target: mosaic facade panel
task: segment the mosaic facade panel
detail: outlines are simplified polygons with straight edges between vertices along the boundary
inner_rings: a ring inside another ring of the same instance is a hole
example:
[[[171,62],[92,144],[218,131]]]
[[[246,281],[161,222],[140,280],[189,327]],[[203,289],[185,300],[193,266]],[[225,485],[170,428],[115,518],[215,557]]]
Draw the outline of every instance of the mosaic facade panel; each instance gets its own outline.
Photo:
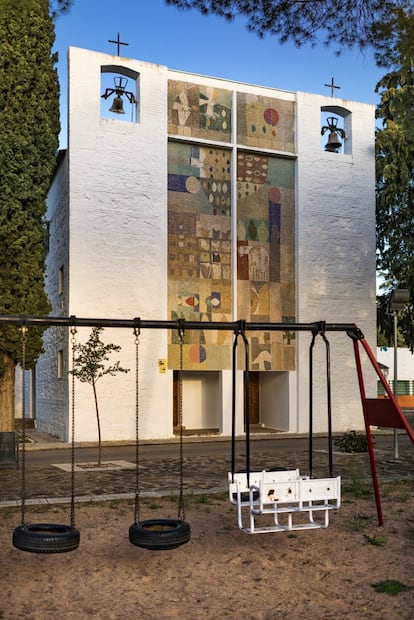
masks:
[[[290,152],[295,152],[294,139],[294,102],[244,93],[237,93],[237,139],[238,143],[246,146]]]
[[[231,124],[232,92],[228,90],[179,81],[168,81],[168,134],[196,138],[201,138],[215,141],[230,142],[231,138]]]
[[[229,150],[197,146],[185,143],[169,142],[168,182],[168,307],[171,320],[183,319],[203,322],[230,321],[232,316],[231,279],[231,154]],[[231,367],[231,334],[223,331],[205,329],[186,333],[183,348],[183,367],[188,370],[218,370]],[[177,333],[172,333],[169,348],[169,368],[180,368],[180,354]]]
[[[294,191],[294,162],[286,159],[239,151],[237,163],[237,239],[238,317],[249,322],[295,322],[295,214]],[[251,337],[251,370],[293,370],[295,366],[295,336],[286,332],[259,332]]]

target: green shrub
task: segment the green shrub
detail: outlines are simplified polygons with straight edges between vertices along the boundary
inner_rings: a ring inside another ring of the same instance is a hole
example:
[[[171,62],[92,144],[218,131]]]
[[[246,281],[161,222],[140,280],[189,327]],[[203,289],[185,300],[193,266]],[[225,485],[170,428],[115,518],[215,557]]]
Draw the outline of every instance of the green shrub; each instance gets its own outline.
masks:
[[[354,429],[346,432],[342,436],[335,437],[333,441],[336,447],[338,447],[341,452],[354,453],[360,453],[368,451],[368,442],[365,434],[361,433],[357,433]]]

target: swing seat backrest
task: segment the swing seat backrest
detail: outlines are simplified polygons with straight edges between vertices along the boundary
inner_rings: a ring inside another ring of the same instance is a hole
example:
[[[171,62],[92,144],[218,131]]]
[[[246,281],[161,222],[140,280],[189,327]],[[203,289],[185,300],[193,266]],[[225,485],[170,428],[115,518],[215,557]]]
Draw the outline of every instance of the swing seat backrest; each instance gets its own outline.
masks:
[[[258,487],[265,472],[250,472],[249,479],[250,487],[248,487],[248,477],[246,472],[241,472],[233,474],[229,471],[228,476],[228,484],[229,498],[231,503],[236,505],[245,504],[249,504],[249,493],[251,485],[252,486]]]
[[[263,477],[258,486],[259,500],[260,510],[263,510],[265,505],[279,503],[285,504],[299,501],[299,491],[300,473],[298,469],[293,470],[269,471],[263,472]]]
[[[299,487],[300,473],[298,469],[293,470],[269,471],[265,472],[259,486],[260,507],[270,503],[287,503],[299,501]]]
[[[341,486],[340,477],[334,478],[316,479],[312,479],[306,476],[299,476],[299,472],[291,471],[291,479],[288,480],[286,475],[281,479],[275,476],[273,481],[265,477],[260,482],[257,490],[259,497],[257,514],[290,511],[294,512],[303,510],[320,509],[339,508],[341,499]]]
[[[292,481],[299,480],[300,476],[299,469],[294,469],[290,470],[265,471],[263,471],[263,481],[267,483],[289,482]]]
[[[341,480],[339,476],[335,478],[317,479],[309,479],[301,480],[300,498],[302,502],[321,502],[326,503],[332,500],[336,500],[335,507],[339,508],[341,495]]]
[[[246,505],[250,503],[250,490],[252,490],[252,498],[254,503],[258,500],[261,486],[265,483],[270,484],[269,489],[277,483],[296,481],[300,478],[299,469],[291,470],[269,471],[264,470],[259,472],[250,472],[248,485],[248,477],[246,472],[240,472],[233,474],[229,471],[228,476],[229,499],[232,504],[244,504]]]

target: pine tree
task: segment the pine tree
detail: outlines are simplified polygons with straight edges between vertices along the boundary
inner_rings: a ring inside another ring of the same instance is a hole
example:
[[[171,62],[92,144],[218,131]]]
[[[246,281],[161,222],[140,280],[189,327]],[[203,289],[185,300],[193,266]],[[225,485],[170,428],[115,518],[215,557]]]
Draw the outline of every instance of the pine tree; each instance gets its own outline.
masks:
[[[387,290],[379,300],[379,325],[386,335],[392,334],[392,322],[387,313],[387,304],[390,288],[409,288],[411,302],[406,308],[399,321],[399,326],[408,346],[414,349],[414,148],[414,74],[413,70],[414,52],[414,15],[408,15],[402,11],[396,13],[393,24],[382,30],[377,51],[377,61],[379,65],[391,69],[378,83],[377,90],[380,94],[381,100],[377,110],[377,116],[383,120],[383,128],[377,132],[376,141],[377,198],[377,252],[378,266],[384,276]]]
[[[196,9],[205,15],[213,14],[229,20],[244,18],[248,29],[261,37],[268,34],[275,35],[282,43],[291,41],[299,47],[305,44],[316,44],[320,42],[336,46],[338,51],[354,46],[362,48],[373,45],[375,48],[377,41],[377,24],[389,24],[396,9],[412,10],[412,0],[165,0],[167,4],[184,10]]]
[[[55,165],[59,130],[59,89],[56,67],[57,55],[51,52],[54,41],[54,26],[49,11],[49,0],[0,0],[0,314],[48,314],[49,305],[44,289],[44,271],[47,236],[46,211],[46,197]],[[19,331],[16,327],[0,324],[0,433],[14,431],[14,373],[16,364],[21,361],[21,341]],[[27,333],[26,368],[32,367],[42,349],[41,329],[31,327]]]

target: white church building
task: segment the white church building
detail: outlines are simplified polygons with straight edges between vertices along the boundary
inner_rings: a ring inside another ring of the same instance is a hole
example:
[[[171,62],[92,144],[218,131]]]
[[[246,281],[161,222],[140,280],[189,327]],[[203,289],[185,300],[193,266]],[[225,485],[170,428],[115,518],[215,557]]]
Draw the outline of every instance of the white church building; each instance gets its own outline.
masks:
[[[187,434],[230,436],[232,401],[232,331],[201,329],[203,323],[237,321],[272,323],[307,323],[315,321],[358,324],[372,348],[376,343],[375,278],[374,106],[325,95],[291,92],[172,70],[168,67],[72,47],[68,53],[68,149],[61,154],[48,199],[50,233],[46,285],[55,316],[163,321],[180,319],[200,322],[200,329],[185,332],[182,350],[183,378],[182,422]],[[247,334],[250,352],[250,418],[254,428],[289,433],[308,432],[310,332],[258,330]],[[139,410],[141,439],[173,439],[177,424],[177,371],[180,366],[180,345],[174,329],[142,329],[139,347]],[[45,352],[38,362],[36,377],[36,427],[64,440],[70,439],[72,398],[70,367],[72,336],[67,328],[51,327],[45,334]],[[120,345],[122,350],[112,358],[132,372],[102,378],[97,385],[103,440],[127,440],[135,438],[135,339],[132,329],[106,328],[101,339]],[[364,428],[351,339],[344,333],[330,333],[333,431]],[[97,440],[95,409],[91,386],[75,381],[76,441]],[[322,339],[316,339],[314,369],[314,432],[327,431],[325,349]],[[243,435],[241,363],[237,371],[237,435]],[[91,328],[77,329],[76,342],[86,342]],[[366,378],[371,397],[376,395],[376,376]]]

